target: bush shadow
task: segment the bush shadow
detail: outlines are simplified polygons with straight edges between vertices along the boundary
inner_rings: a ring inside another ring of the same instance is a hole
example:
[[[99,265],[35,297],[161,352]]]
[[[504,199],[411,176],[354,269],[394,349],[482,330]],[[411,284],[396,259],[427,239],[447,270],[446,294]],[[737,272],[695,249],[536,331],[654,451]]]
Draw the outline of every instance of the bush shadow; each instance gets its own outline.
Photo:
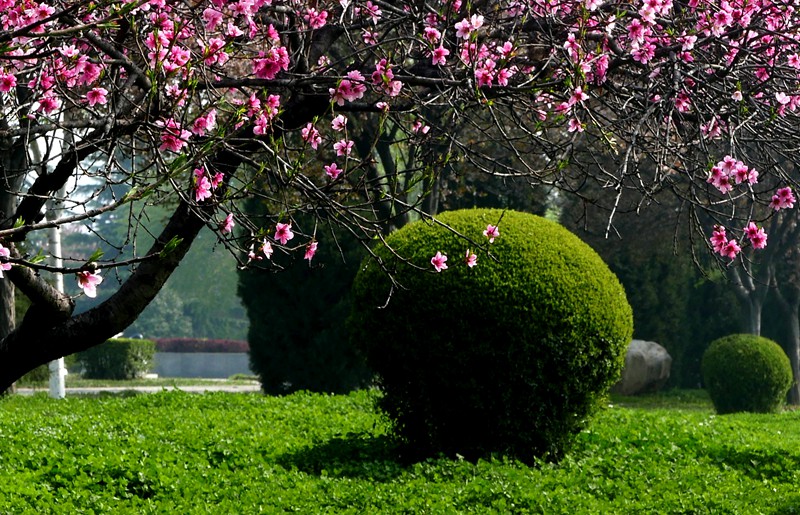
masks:
[[[384,435],[377,436],[365,434],[348,434],[289,453],[278,456],[277,463],[285,468],[294,468],[308,474],[339,478],[368,479],[379,482],[391,481],[403,473],[413,460],[404,459],[401,446],[391,437]]]
[[[800,495],[793,495],[786,499],[777,507],[773,511],[769,512],[772,515],[781,515],[800,514]]]
[[[800,469],[800,456],[785,453],[785,451],[762,449],[737,449],[730,446],[711,448],[704,454],[719,466],[735,469],[752,479],[760,481],[766,480],[790,483],[794,482],[794,475],[796,470]]]

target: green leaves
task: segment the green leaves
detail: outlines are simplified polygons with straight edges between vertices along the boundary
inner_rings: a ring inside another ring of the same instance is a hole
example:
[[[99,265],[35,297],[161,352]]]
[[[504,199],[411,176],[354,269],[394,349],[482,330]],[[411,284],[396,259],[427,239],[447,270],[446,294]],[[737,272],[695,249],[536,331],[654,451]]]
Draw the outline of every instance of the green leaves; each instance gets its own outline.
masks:
[[[360,391],[344,397],[303,393],[280,397],[216,393],[198,395],[178,392],[110,397],[75,396],[56,401],[42,393],[33,397],[14,396],[0,400],[0,512],[7,513],[388,513],[559,513],[572,514],[621,513],[793,513],[800,505],[796,486],[800,480],[800,411],[769,415],[742,414],[716,417],[707,399],[690,392],[635,399],[636,408],[620,407],[634,399],[615,399],[615,406],[602,411],[580,435],[572,452],[557,465],[540,462],[530,467],[513,460],[488,459],[475,462],[437,458],[409,464],[397,458],[395,445],[386,437],[385,421],[372,411],[375,391]]]
[[[159,257],[163,258],[167,256],[171,253],[182,243],[183,239],[179,237],[175,236],[166,244],[159,254]]]

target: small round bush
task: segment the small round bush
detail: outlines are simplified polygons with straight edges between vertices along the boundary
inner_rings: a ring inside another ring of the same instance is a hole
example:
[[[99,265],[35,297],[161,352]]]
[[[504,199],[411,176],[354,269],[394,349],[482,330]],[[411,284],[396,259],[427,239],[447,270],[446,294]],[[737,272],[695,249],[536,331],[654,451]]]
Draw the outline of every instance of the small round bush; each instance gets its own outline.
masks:
[[[632,313],[620,283],[593,250],[558,224],[533,215],[501,210],[462,210],[437,215],[438,222],[419,221],[394,232],[374,251],[379,259],[365,259],[354,283],[354,309],[349,323],[356,346],[364,351],[369,365],[378,373],[383,394],[379,405],[393,422],[393,430],[411,452],[423,455],[440,452],[474,458],[497,452],[529,461],[535,457],[560,458],[602,396],[619,377],[625,350],[632,336]],[[430,260],[438,251],[448,255],[447,269],[436,274]],[[483,234],[489,224],[499,226],[500,236],[491,244]],[[468,248],[478,255],[477,267],[469,268],[465,261]]]
[[[702,361],[702,369],[705,385],[717,412],[722,414],[746,411],[764,413],[775,412],[781,407],[792,383],[792,371],[788,357],[777,343],[766,338],[750,334],[735,334],[718,339],[712,342],[704,354]]]

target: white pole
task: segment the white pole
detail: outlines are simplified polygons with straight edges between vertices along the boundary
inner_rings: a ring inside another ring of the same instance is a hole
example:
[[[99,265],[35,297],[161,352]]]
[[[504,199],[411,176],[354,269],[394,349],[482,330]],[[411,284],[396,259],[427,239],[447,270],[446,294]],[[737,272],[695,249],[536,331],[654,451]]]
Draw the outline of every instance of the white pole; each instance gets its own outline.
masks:
[[[49,394],[51,398],[62,399],[65,397],[65,377],[67,373],[63,357],[49,363],[50,376],[49,381]],[[60,232],[60,227],[54,227],[48,230],[48,240],[50,253],[53,256],[52,265],[59,268],[63,266]],[[63,275],[60,273],[55,273],[53,278],[55,288],[60,292],[64,293],[64,286]],[[57,217],[54,201],[48,202],[47,215],[47,220],[55,220]]]
[[[65,377],[67,373],[63,357],[49,363],[49,391],[50,397],[60,399],[65,398]],[[48,230],[48,241],[50,253],[53,257],[52,264],[57,267],[63,267],[60,232],[59,226]],[[57,219],[57,206],[60,205],[65,194],[65,189],[63,186],[58,193],[59,197],[55,200],[51,199],[47,202],[46,217],[49,221]],[[31,141],[30,149],[34,162],[41,164],[42,160],[42,152],[39,146],[39,140]],[[57,273],[53,276],[55,288],[60,292],[64,293],[63,274]],[[71,134],[67,133],[65,137],[71,141]]]

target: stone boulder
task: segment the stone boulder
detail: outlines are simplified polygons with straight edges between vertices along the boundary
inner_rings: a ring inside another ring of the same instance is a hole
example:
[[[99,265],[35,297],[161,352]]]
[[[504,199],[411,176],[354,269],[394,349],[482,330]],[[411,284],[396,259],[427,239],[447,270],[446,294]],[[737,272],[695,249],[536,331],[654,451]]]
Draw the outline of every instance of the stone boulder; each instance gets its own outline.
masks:
[[[622,373],[622,378],[611,390],[623,395],[634,395],[659,391],[669,378],[672,359],[665,348],[654,342],[633,339],[629,345],[626,354],[624,367]]]

